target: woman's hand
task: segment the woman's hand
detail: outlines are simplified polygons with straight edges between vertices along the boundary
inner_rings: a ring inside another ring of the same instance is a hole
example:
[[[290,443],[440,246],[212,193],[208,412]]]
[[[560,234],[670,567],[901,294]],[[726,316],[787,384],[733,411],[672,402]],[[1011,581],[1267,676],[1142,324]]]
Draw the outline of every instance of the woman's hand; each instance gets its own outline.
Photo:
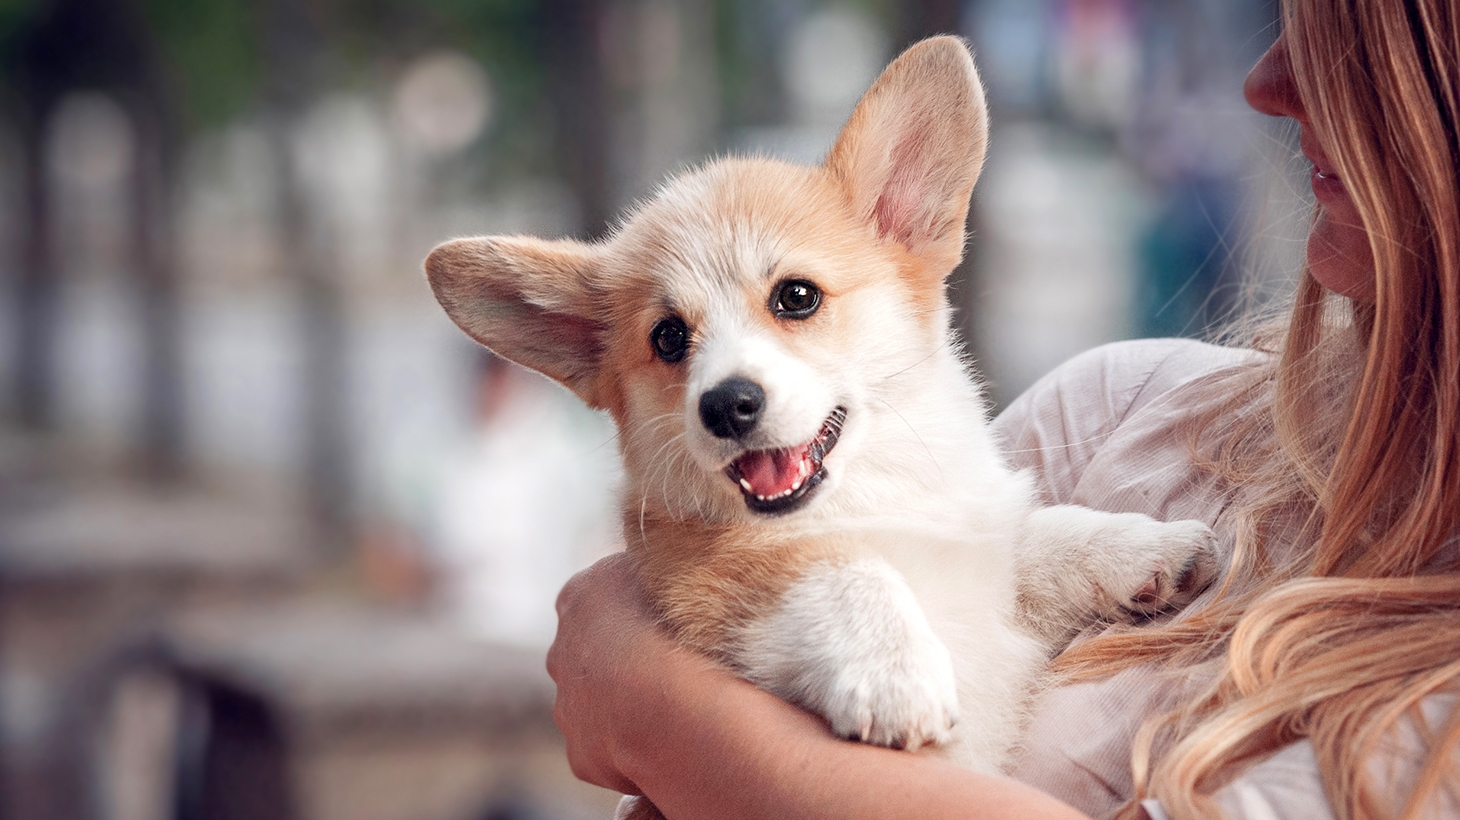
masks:
[[[558,628],[556,638],[548,653],[547,670],[557,686],[554,717],[567,742],[569,761],[575,775],[588,782],[624,793],[636,794],[640,791],[623,769],[637,729],[655,724],[652,712],[668,676],[701,672],[710,664],[677,647],[654,620],[634,557],[620,551],[572,577],[557,598]]]

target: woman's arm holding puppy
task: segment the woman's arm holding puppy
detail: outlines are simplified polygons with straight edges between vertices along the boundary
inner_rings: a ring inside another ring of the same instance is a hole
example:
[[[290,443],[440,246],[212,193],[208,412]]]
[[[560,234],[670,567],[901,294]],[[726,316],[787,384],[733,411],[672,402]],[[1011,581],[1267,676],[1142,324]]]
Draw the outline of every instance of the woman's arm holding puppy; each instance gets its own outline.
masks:
[[[886,818],[890,817],[1079,818],[1082,814],[1038,791],[1008,779],[976,774],[932,758],[840,740],[818,719],[758,689],[675,644],[652,620],[632,557],[618,553],[573,578],[559,597],[559,632],[548,658],[548,670],[558,685],[555,717],[567,740],[570,764],[578,778],[626,793],[646,793],[669,818]]]

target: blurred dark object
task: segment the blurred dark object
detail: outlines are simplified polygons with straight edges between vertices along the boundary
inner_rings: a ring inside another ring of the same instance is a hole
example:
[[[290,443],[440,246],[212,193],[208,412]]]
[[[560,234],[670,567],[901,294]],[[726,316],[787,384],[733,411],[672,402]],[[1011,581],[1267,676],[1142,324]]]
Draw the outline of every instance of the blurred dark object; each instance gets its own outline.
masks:
[[[180,136],[177,115],[159,62],[156,43],[138,5],[130,0],[54,0],[23,28],[8,51],[14,95],[12,117],[19,127],[25,160],[24,188],[26,248],[17,283],[15,392],[19,421],[35,430],[55,429],[54,340],[60,273],[56,243],[62,239],[53,221],[54,207],[45,170],[44,130],[62,97],[77,90],[100,90],[113,96],[131,116],[136,129],[135,154],[130,160],[131,271],[145,314],[140,324],[145,333],[144,404],[139,435],[148,471],[158,477],[174,477],[180,468],[182,403],[178,343],[177,286],[170,219]]]
[[[182,712],[179,729],[175,792],[175,820],[293,820],[298,816],[291,790],[286,727],[267,701],[256,694],[233,685],[205,677],[184,675]]]
[[[495,799],[489,807],[473,820],[549,820],[532,802],[514,796],[508,796]]]
[[[207,688],[210,709],[229,708],[237,722],[209,746],[209,755],[247,754],[266,787],[275,764],[261,758],[283,758],[299,816],[329,820],[452,820],[509,791],[538,809],[576,788],[559,762],[562,751],[551,717],[553,690],[538,653],[472,641],[417,615],[329,604],[301,603],[271,610],[244,610],[206,614],[178,623],[167,638],[178,665]],[[205,790],[220,796],[238,793],[227,782],[204,777]]]
[[[61,452],[33,438],[0,437],[0,644],[4,646],[6,721],[0,777],[0,811],[5,818],[58,817],[106,820],[453,820],[511,792],[540,811],[593,802],[593,789],[572,782],[552,719],[552,689],[538,652],[484,643],[448,629],[427,613],[383,607],[331,593],[336,573],[310,549],[314,525],[284,498],[226,499],[201,490],[143,490],[86,469],[80,481]]]
[[[608,105],[607,72],[603,56],[604,4],[601,0],[546,0],[542,4],[547,42],[545,56],[549,70],[550,93],[557,122],[557,153],[565,178],[578,195],[582,225],[588,236],[597,238],[606,234],[617,205],[611,189],[610,166],[611,141],[605,137],[611,132]]]
[[[100,817],[110,801],[95,750],[105,736],[113,681],[137,653],[150,654],[179,617],[249,604],[267,606],[300,594],[317,570],[311,558],[309,524],[280,499],[228,499],[197,489],[141,487],[85,465],[46,440],[8,435],[0,438],[0,568],[0,629],[6,697],[0,809],[8,817]]]
[[[896,5],[902,18],[896,21],[898,28],[898,52],[918,41],[932,36],[950,34],[956,35],[961,34],[966,3],[956,0],[913,0]]]
[[[320,35],[306,5],[296,0],[271,0],[260,10],[264,18],[266,126],[274,160],[277,226],[283,266],[298,285],[300,335],[304,341],[301,374],[305,397],[305,486],[313,514],[324,532],[323,550],[338,555],[348,544],[350,496],[347,429],[338,422],[347,415],[344,309],[335,266],[338,256],[337,241],[316,210],[308,207],[299,152],[290,145],[311,102],[320,94]]]

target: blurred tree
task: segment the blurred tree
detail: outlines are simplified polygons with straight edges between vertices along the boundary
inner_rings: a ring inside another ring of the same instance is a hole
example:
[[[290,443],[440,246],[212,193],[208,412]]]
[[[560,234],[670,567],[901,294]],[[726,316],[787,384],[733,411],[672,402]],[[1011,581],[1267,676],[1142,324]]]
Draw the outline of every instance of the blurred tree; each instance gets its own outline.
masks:
[[[897,28],[896,33],[902,49],[919,40],[941,34],[959,34],[965,5],[964,0],[913,0],[893,5],[899,13],[895,24]]]
[[[54,424],[53,338],[60,287],[53,221],[55,214],[45,170],[45,128],[58,103],[69,93],[97,89],[112,96],[129,112],[137,137],[129,188],[134,281],[142,297],[145,361],[141,439],[148,466],[157,475],[175,474],[181,455],[181,394],[170,198],[179,144],[177,115],[150,27],[133,0],[55,0],[49,3],[8,1],[0,12],[0,60],[4,65],[10,114],[20,134],[25,157],[24,190],[26,245],[17,282],[16,401],[22,423],[43,430]]]
[[[598,0],[543,0],[544,12],[549,23],[545,55],[551,68],[549,85],[557,126],[557,154],[569,183],[578,195],[581,212],[581,223],[590,236],[599,237],[607,231],[612,215],[612,202],[609,161],[611,127],[601,37],[604,21],[603,3]]]
[[[777,0],[715,0],[716,50],[726,126],[731,131],[748,126],[765,125],[782,121],[785,117],[780,61],[784,36],[793,10]]]
[[[389,82],[409,63],[427,52],[451,49],[469,56],[483,67],[491,81],[495,124],[484,140],[456,161],[439,168],[438,189],[457,194],[462,186],[481,188],[524,179],[561,178],[573,188],[589,213],[596,196],[591,176],[584,177],[574,170],[583,164],[583,148],[572,135],[593,112],[563,108],[563,62],[595,55],[597,32],[586,41],[574,20],[598,2],[537,2],[533,0],[316,0],[314,5],[323,36],[323,59],[334,83],[376,85]],[[590,84],[599,78],[591,73],[580,80]],[[595,146],[605,142],[603,133],[597,132]],[[571,48],[560,45],[576,37]]]
[[[190,125],[195,127],[223,125],[247,106],[257,93],[260,76],[257,24],[258,4],[241,0],[142,0],[144,15],[157,41],[177,98],[182,101]]]
[[[44,4],[44,0],[0,0],[0,53],[7,55],[12,54],[19,36],[38,13]],[[7,68],[12,67],[7,63]]]

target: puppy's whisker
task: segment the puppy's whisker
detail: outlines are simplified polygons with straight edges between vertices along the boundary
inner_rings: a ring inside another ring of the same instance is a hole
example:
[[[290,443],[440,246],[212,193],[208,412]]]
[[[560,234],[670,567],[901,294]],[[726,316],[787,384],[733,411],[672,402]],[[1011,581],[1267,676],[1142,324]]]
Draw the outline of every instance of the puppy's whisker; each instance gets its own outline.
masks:
[[[682,486],[688,483],[690,475],[688,469],[692,466],[689,460],[688,453],[682,449],[678,449],[671,455],[668,467],[665,472],[666,480],[672,476],[677,479],[676,484]],[[681,493],[680,496],[686,496],[693,500],[696,495],[691,493]],[[669,489],[667,482],[662,491],[668,496]],[[682,514],[690,512],[689,510],[681,510]]]
[[[887,376],[879,380],[878,384],[888,381],[897,377],[928,361],[947,349],[950,344],[950,340],[946,340],[932,351],[922,358],[906,367]]]
[[[645,424],[642,435],[635,436],[634,441],[639,442],[646,440],[650,442],[658,438],[665,428],[671,427],[680,417],[678,413],[671,413],[656,417]],[[683,436],[685,432],[681,430],[676,436]]]
[[[639,527],[642,543],[646,545],[648,540],[645,525],[645,516],[648,497],[642,494],[641,499],[639,515]]]
[[[671,422],[681,417],[679,411],[670,411],[652,417],[645,422],[646,427],[653,425],[660,425]]]
[[[923,448],[939,473],[940,483],[945,483],[946,479],[941,468],[941,466],[933,452],[927,445],[917,431],[899,411],[891,404],[884,399],[878,398],[879,401],[901,419]]]
[[[616,427],[614,433],[590,451],[595,453],[612,444],[620,438],[619,433]]]
[[[685,438],[685,432],[680,432],[662,443],[647,462],[649,473],[645,481],[645,487],[652,487],[656,482],[660,484],[660,492],[667,508],[674,504],[669,495],[669,480],[676,460],[685,456],[683,449],[672,449]],[[667,450],[670,455],[664,457]]]
[[[698,483],[694,463],[688,451],[682,448],[677,451],[672,465],[675,469],[676,482],[681,488],[685,488]],[[691,499],[697,497],[693,493],[682,490],[680,495]]]
[[[655,454],[654,458],[658,460],[665,450],[673,446],[682,442],[686,435],[682,432],[673,436],[662,444],[658,451]],[[672,453],[670,459],[672,460],[675,454]]]
[[[660,471],[660,492],[661,496],[665,501],[666,506],[677,513],[675,501],[671,499],[669,491],[669,480],[671,477],[677,453],[675,451],[671,451],[668,457],[664,462]]]

